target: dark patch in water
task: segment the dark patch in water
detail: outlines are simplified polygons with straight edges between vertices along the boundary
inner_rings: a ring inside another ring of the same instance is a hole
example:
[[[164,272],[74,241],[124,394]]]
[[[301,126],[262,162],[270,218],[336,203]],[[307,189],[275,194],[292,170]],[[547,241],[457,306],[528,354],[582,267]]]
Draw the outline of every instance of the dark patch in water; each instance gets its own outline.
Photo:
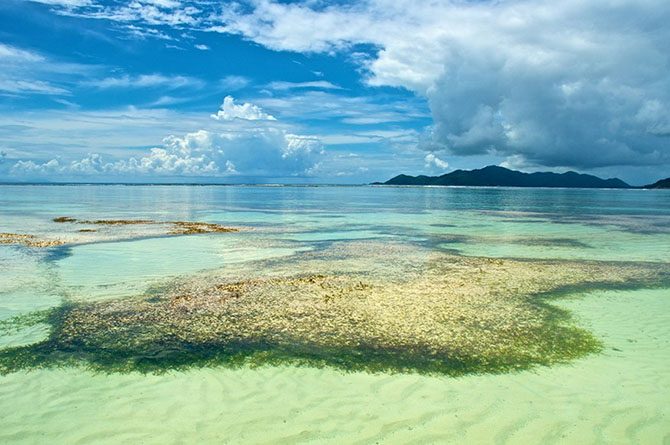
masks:
[[[551,237],[511,237],[505,238],[485,236],[477,236],[457,234],[445,234],[441,235],[434,235],[430,237],[429,246],[438,246],[441,244],[490,244],[494,245],[503,244],[514,244],[530,246],[565,247],[584,249],[591,249],[593,246],[573,238]]]
[[[565,247],[585,249],[589,249],[593,248],[593,246],[575,239],[569,238],[551,238],[531,237],[526,238],[520,238],[514,241],[516,243],[524,245],[539,246],[546,246]]]
[[[70,246],[66,245],[61,245],[63,246],[52,247],[44,250],[42,259],[46,262],[55,262],[66,258],[72,255],[72,250]]]

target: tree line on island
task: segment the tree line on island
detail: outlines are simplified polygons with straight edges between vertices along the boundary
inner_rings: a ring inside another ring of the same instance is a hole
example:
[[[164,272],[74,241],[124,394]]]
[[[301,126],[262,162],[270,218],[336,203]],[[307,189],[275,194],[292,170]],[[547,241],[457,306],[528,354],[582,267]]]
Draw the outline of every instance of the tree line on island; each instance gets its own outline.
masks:
[[[424,175],[412,176],[401,174],[385,182],[376,182],[372,185],[421,185],[444,186],[492,186],[515,187],[554,187],[577,188],[612,188],[625,189],[640,188],[651,189],[670,188],[670,178],[660,180],[655,183],[639,187],[632,186],[620,179],[616,178],[603,179],[593,175],[577,173],[573,171],[562,173],[545,172],[527,173],[508,169],[503,167],[491,165],[480,169],[468,170],[458,170],[439,176],[428,176]]]

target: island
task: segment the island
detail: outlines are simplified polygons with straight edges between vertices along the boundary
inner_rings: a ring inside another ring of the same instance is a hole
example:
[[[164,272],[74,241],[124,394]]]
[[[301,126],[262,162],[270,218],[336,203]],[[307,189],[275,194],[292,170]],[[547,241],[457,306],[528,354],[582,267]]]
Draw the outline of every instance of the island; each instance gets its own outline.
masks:
[[[670,189],[670,177],[668,178],[662,179],[652,184],[650,184],[643,187],[646,189]]]
[[[458,170],[439,176],[410,176],[402,174],[382,183],[373,183],[373,185],[406,185],[459,186],[494,186],[517,187],[606,188],[615,188],[620,189],[635,188],[618,178],[603,179],[593,175],[577,173],[573,171],[562,173],[545,172],[527,173],[513,170],[498,166],[491,165],[480,169],[468,170]]]

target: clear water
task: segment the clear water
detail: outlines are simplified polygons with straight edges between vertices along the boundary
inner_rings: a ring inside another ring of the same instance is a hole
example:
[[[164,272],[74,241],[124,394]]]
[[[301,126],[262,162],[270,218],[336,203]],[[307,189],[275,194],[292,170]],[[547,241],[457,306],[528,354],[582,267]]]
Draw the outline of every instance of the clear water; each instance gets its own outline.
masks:
[[[0,377],[0,443],[464,443],[669,443],[670,430],[670,288],[634,291],[614,290],[573,295],[559,303],[576,315],[578,322],[604,341],[605,352],[565,365],[512,374],[445,378],[414,375],[345,374],[336,370],[282,367],[237,370],[209,368],[160,375],[118,374],[102,375],[79,369],[32,370]],[[0,186],[0,232],[55,234],[61,228],[50,220],[58,215],[88,219],[143,219],[205,221],[251,229],[235,234],[185,236],[87,244],[41,250],[0,244],[0,320],[59,304],[66,299],[98,299],[137,294],[156,282],[211,269],[244,270],[245,265],[264,258],[284,259],[337,241],[356,240],[396,241],[465,255],[535,259],[546,258],[670,263],[670,195],[667,191],[456,188],[294,187],[137,186]],[[0,347],[28,344],[48,335],[44,326],[0,337]]]

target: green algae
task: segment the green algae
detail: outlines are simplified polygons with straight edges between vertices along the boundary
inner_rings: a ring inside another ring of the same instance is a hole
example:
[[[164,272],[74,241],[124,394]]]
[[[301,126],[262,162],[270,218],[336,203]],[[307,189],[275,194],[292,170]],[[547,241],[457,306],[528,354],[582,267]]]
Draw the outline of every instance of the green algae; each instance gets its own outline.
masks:
[[[41,310],[18,315],[4,320],[0,320],[0,335],[8,335],[16,333],[28,327],[30,327],[40,323],[49,323],[52,312],[51,310]]]
[[[500,373],[530,369],[539,365],[549,366],[570,361],[601,350],[602,344],[587,331],[558,322],[548,319],[547,323],[517,341],[515,348],[492,358],[486,358],[468,355],[467,351],[452,351],[440,354],[426,348],[395,348],[369,344],[361,344],[354,346],[324,346],[298,340],[275,342],[262,339],[247,341],[191,342],[180,339],[161,337],[125,345],[118,341],[111,341],[108,333],[98,332],[99,338],[89,338],[94,344],[83,342],[63,342],[60,337],[59,324],[68,314],[67,308],[60,308],[51,312],[48,322],[53,323],[50,339],[33,345],[0,350],[0,375],[24,370],[60,367],[83,367],[95,372],[112,373],[127,373],[134,372],[159,374],[193,368],[219,366],[230,368],[273,366],[304,366],[320,368],[329,367],[348,372],[395,373],[416,373],[434,375],[458,376],[485,373]],[[147,331],[140,329],[133,333],[141,337]],[[528,353],[530,345],[537,353]]]

